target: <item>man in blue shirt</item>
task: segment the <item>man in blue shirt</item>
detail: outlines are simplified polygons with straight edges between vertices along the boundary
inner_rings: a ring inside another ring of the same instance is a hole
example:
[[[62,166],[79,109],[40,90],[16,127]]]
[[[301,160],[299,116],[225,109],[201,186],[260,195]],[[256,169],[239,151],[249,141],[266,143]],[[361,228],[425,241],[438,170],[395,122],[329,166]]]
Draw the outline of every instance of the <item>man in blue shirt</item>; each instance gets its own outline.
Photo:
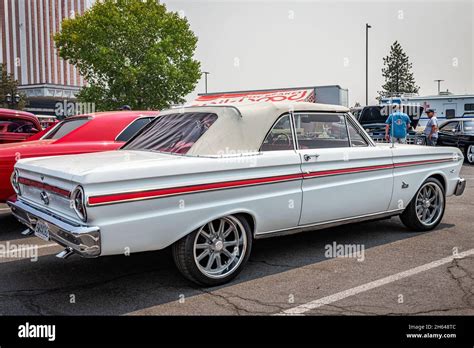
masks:
[[[407,132],[411,125],[410,123],[411,121],[408,115],[400,111],[400,105],[396,104],[392,104],[393,112],[390,114],[385,123],[386,123],[385,137],[387,141],[391,141],[392,138],[394,142],[406,144]]]

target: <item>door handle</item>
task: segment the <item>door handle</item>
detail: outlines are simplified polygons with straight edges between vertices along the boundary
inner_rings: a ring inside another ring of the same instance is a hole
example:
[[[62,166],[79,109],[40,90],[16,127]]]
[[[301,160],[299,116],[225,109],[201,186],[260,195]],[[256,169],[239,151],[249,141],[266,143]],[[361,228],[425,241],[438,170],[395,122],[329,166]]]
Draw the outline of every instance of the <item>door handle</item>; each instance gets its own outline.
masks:
[[[315,158],[316,159],[321,155],[317,154],[305,154],[303,157],[305,161],[310,161],[311,158]]]

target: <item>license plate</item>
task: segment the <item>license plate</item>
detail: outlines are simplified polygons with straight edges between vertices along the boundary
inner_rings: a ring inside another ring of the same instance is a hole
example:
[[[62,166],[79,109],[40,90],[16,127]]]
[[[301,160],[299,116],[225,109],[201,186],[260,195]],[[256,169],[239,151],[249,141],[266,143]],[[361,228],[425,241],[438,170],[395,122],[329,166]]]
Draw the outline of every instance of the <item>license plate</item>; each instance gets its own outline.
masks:
[[[35,232],[34,232],[36,236],[46,241],[49,241],[49,228],[47,224],[48,223],[42,222],[44,221],[39,220],[36,225],[35,228]]]

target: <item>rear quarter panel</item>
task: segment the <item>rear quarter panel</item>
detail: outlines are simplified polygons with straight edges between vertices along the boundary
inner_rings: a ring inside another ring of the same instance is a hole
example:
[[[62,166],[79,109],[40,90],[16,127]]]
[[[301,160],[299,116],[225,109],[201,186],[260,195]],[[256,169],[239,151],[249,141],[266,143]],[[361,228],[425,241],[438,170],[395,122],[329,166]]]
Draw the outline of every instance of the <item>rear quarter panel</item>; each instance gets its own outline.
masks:
[[[392,149],[394,166],[394,188],[391,202],[390,209],[404,209],[410,202],[423,182],[429,177],[436,175],[443,179],[443,183],[445,186],[446,195],[449,196],[453,194],[458,180],[463,161],[463,156],[459,149],[451,147],[435,147],[408,145],[397,145]]]
[[[293,180],[261,185],[257,185],[164,197],[155,199],[133,201],[113,204],[88,207],[89,224],[101,227],[102,255],[120,254],[127,250],[134,252],[162,249],[170,245],[209,221],[229,214],[246,213],[253,218],[256,233],[297,226],[301,208],[301,180]],[[226,159],[203,159],[202,167],[207,169],[201,173],[195,165],[187,170],[193,173],[140,180],[136,180],[84,185],[86,196],[110,192],[125,192],[140,189],[179,187],[204,183],[227,182],[297,173],[301,173],[299,156],[293,152],[291,156],[284,161],[275,156],[255,156],[255,163],[225,163]]]

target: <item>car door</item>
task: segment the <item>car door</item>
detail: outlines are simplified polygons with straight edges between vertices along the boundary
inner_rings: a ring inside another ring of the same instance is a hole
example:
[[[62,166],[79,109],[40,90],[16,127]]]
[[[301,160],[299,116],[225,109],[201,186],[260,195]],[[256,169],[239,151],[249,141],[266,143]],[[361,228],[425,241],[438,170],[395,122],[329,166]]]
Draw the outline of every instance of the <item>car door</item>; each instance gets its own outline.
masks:
[[[393,180],[393,166],[391,148],[386,145],[376,146],[369,140],[361,128],[353,118],[346,114],[334,113],[295,113],[294,117],[297,149],[302,161],[301,167],[303,174],[303,202],[299,225],[305,225],[367,215],[387,211],[392,196]]]
[[[261,147],[257,158],[257,162],[252,165],[259,177],[265,177],[275,181],[272,185],[265,186],[263,195],[268,197],[267,204],[262,204],[259,209],[259,231],[263,233],[271,231],[290,229],[298,226],[301,211],[302,195],[301,187],[302,183],[301,162],[299,154],[296,152],[293,129],[293,124],[290,114],[281,115],[267,134]]]
[[[438,141],[439,145],[448,146],[452,146],[457,147],[458,145],[458,141],[460,126],[460,122],[458,121],[449,121],[441,126],[439,130],[438,137]]]

